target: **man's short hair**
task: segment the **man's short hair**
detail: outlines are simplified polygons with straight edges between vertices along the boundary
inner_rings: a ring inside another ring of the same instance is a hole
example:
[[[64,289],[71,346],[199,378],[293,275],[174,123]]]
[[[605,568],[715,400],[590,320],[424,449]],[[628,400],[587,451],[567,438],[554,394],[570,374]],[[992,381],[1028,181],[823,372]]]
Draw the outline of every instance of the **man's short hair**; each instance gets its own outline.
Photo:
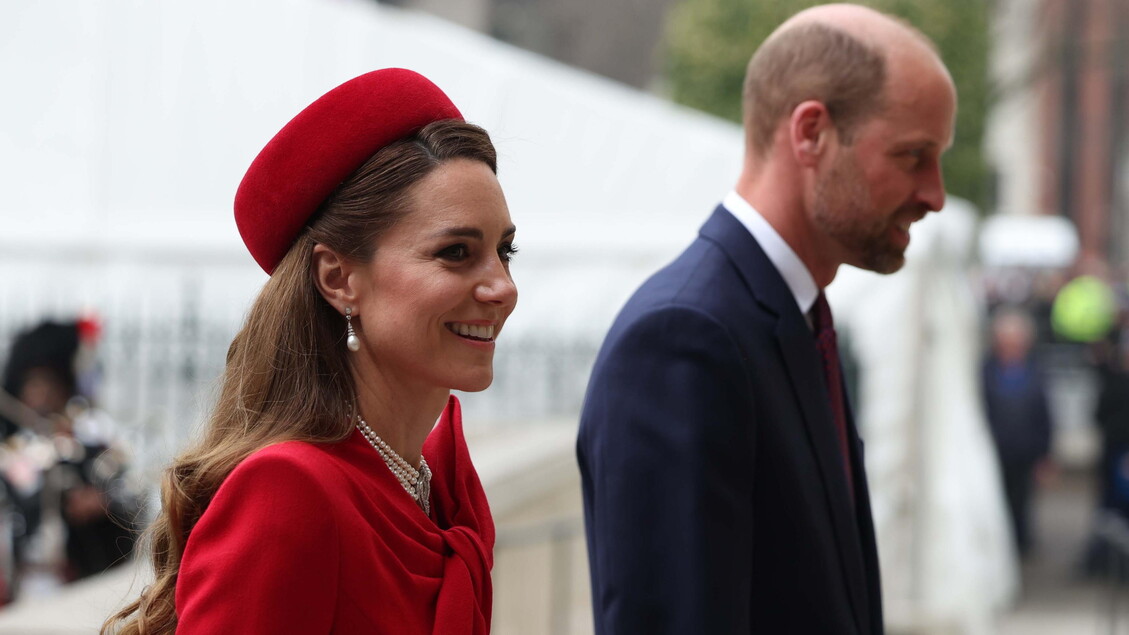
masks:
[[[748,65],[743,92],[744,121],[747,139],[757,156],[764,156],[770,148],[778,122],[790,114],[797,105],[808,100],[817,100],[827,107],[831,119],[844,143],[850,144],[856,125],[882,110],[886,75],[886,63],[882,52],[840,29],[820,23],[812,23],[788,28],[773,35],[754,54]]]

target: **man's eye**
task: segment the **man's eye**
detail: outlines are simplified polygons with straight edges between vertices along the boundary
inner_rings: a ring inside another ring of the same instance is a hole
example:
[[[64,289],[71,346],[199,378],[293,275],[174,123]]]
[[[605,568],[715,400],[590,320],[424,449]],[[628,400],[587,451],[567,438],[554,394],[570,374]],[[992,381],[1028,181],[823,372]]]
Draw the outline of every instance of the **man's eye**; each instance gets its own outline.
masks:
[[[465,244],[456,244],[445,248],[439,251],[437,255],[440,258],[453,261],[460,261],[466,259],[469,255],[469,250]]]
[[[900,153],[900,160],[904,162],[906,165],[915,167],[923,161],[925,154],[925,150],[907,150]]]

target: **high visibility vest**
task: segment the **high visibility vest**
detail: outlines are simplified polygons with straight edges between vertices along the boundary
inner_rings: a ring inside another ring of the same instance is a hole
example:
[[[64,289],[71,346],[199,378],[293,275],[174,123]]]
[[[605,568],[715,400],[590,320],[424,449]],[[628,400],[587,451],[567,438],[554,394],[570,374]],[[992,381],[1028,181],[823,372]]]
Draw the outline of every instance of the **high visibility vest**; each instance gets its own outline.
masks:
[[[1065,285],[1056,296],[1052,308],[1051,319],[1054,332],[1064,339],[1076,342],[1088,343],[1098,341],[1106,337],[1112,329],[1117,319],[1117,301],[1113,291],[1104,281],[1092,276],[1079,276]]]

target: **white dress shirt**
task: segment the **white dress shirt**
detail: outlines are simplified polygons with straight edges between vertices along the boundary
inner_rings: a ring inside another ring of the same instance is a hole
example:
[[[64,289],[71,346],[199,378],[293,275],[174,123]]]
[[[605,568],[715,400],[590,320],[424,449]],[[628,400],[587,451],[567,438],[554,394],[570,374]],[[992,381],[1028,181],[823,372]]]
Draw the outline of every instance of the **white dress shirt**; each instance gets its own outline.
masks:
[[[808,269],[792,249],[764,217],[748,202],[735,191],[730,191],[721,204],[747,228],[787,284],[801,312],[810,323],[810,313],[819,293],[819,289]]]

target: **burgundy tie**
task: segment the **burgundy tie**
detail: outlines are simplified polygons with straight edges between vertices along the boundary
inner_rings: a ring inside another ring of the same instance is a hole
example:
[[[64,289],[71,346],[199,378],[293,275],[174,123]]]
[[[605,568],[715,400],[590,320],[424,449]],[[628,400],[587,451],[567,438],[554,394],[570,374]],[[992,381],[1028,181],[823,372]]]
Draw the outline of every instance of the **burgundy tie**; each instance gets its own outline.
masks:
[[[834,421],[839,440],[839,444],[847,479],[847,485],[853,499],[854,495],[853,480],[848,442],[846,410],[842,386],[841,369],[837,346],[837,340],[831,311],[825,296],[821,291],[812,310],[813,325],[817,346],[822,356],[824,376],[828,389]]]

